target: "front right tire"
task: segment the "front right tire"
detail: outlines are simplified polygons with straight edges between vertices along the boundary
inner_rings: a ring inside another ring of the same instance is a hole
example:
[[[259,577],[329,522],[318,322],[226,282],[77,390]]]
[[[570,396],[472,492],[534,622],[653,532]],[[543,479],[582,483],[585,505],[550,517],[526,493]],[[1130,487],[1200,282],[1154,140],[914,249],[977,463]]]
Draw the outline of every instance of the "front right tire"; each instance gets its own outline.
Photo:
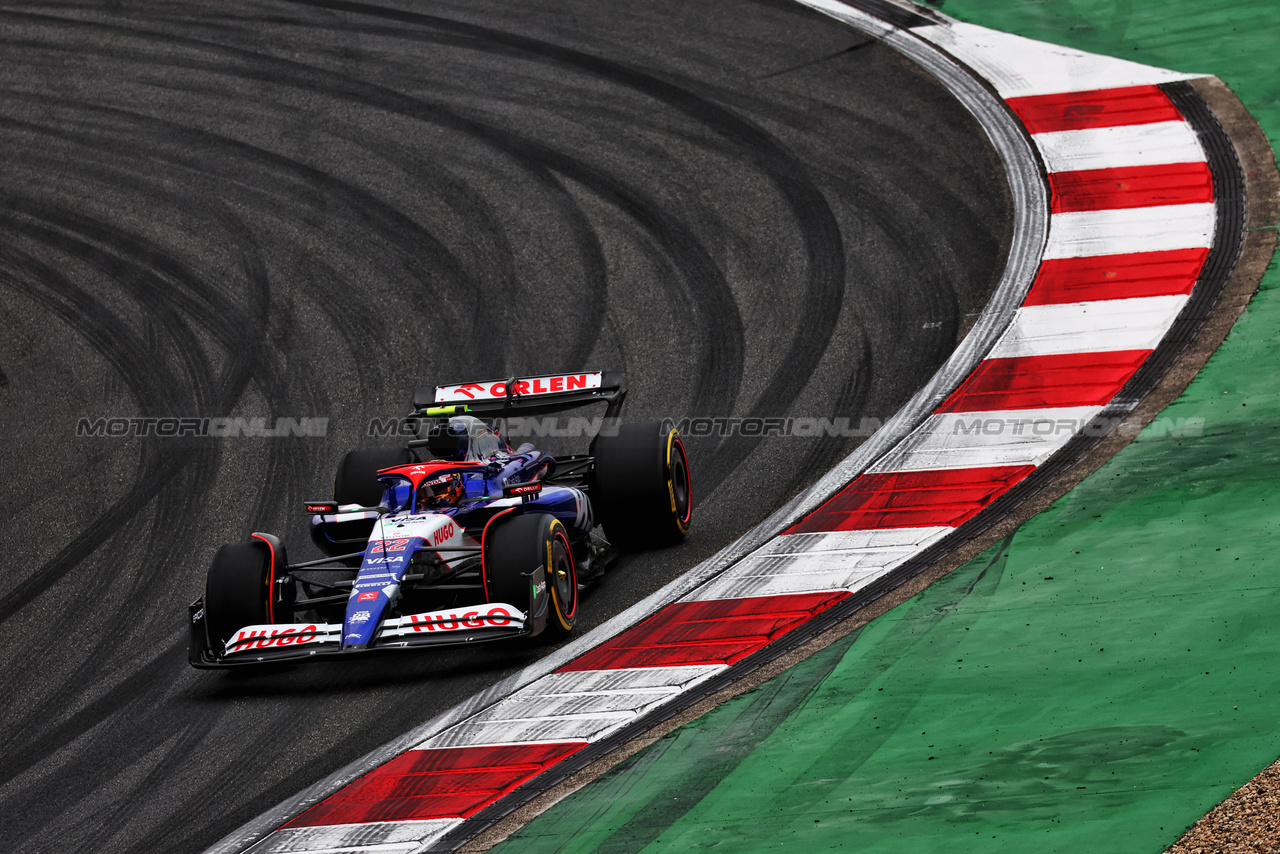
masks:
[[[216,552],[207,576],[204,602],[206,630],[211,647],[220,654],[227,641],[240,629],[250,625],[269,624],[277,621],[275,602],[274,580],[286,565],[284,553],[278,553],[263,540],[253,539],[224,545]]]
[[[382,483],[377,480],[377,472],[382,469],[414,463],[412,452],[407,448],[375,448],[349,451],[341,460],[335,473],[334,486],[334,499],[339,505],[354,504],[369,507],[376,506],[381,502],[385,489]]]

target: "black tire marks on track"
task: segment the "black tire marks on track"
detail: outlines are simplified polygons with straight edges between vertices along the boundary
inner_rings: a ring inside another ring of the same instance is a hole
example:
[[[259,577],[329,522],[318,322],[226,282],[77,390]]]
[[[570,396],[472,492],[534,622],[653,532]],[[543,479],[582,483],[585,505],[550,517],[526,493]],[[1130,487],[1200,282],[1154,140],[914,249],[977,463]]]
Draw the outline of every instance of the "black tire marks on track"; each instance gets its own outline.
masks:
[[[0,147],[0,363],[5,369],[0,425],[11,452],[0,459],[8,572],[0,580],[0,658],[7,698],[0,706],[0,800],[5,850],[198,850],[260,811],[539,655],[541,649],[479,649],[228,676],[190,672],[184,661],[183,606],[199,592],[212,548],[255,529],[281,532],[297,558],[307,555],[299,500],[325,494],[338,455],[364,442],[368,419],[399,414],[413,385],[434,380],[599,366],[626,369],[633,417],[721,415],[887,417],[948,356],[964,316],[979,309],[1002,264],[1008,201],[974,123],[936,85],[885,50],[791,4],[570,4],[170,3],[95,6],[46,3],[0,8]],[[630,559],[583,600],[583,627],[597,624],[718,549],[852,449],[859,439],[709,438],[690,441],[702,505],[695,535],[681,548]],[[104,416],[330,416],[330,435],[314,439],[74,439],[77,418]]]

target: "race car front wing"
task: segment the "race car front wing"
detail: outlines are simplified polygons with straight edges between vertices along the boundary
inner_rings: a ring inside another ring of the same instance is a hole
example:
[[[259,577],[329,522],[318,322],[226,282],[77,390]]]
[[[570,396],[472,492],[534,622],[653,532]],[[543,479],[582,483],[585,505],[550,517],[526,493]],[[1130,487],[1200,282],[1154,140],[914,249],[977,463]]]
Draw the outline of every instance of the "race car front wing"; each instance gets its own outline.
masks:
[[[241,628],[227,642],[224,649],[215,651],[208,638],[202,599],[190,605],[190,630],[189,661],[196,668],[220,668],[246,664],[315,659],[435,646],[462,645],[532,635],[541,629],[546,617],[545,611],[538,619],[507,603],[492,603],[385,619],[378,631],[373,644],[350,647],[343,647],[343,625],[322,622],[252,625]]]

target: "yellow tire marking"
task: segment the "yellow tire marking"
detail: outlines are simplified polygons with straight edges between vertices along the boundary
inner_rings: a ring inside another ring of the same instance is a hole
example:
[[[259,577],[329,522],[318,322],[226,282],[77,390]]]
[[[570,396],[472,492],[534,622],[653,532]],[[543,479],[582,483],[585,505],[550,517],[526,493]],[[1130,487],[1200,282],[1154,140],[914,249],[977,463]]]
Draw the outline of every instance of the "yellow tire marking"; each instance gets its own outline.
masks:
[[[556,605],[555,612],[556,619],[565,631],[572,631],[572,625],[568,624],[563,614],[564,606],[559,600],[558,590],[555,584],[555,576],[565,574],[553,568],[553,549],[557,527],[563,527],[558,519],[553,519],[547,542],[547,555],[548,581],[553,601]]]

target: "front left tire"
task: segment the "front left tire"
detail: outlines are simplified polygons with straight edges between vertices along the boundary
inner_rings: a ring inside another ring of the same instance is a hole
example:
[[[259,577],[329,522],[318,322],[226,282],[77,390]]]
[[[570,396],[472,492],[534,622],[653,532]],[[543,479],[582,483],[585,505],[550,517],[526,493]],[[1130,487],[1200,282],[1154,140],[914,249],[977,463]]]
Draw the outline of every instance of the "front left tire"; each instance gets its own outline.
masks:
[[[538,594],[549,598],[546,631],[553,638],[566,637],[575,629],[578,607],[578,592],[576,568],[565,525],[553,516],[540,513],[516,516],[498,522],[487,533],[484,541],[483,578],[486,597],[489,602],[502,602],[523,608],[534,591],[533,609],[539,609]],[[545,566],[546,591],[531,590],[536,570]]]

